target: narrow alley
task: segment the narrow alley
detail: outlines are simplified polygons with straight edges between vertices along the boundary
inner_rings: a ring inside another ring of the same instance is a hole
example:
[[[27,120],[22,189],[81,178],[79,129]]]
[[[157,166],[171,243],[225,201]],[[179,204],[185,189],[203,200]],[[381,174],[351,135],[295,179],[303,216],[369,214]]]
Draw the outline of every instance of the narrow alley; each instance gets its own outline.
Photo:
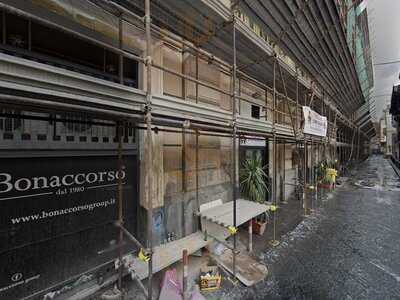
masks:
[[[270,274],[265,281],[249,289],[236,288],[223,295],[222,299],[400,299],[400,201],[399,196],[400,182],[390,163],[381,156],[372,156],[356,169],[351,171],[345,183],[334,192],[313,215],[304,220],[297,228],[282,239],[281,245],[268,251],[262,258],[269,267]]]
[[[375,56],[375,21],[388,19],[388,12],[400,10],[400,5],[367,0],[23,0],[0,0],[0,277],[0,300],[145,300],[318,299],[400,299],[400,141],[400,94],[398,49],[389,43],[397,34],[379,33],[385,39],[382,48],[397,50],[392,55]],[[390,65],[393,73],[375,75],[375,69],[384,70]],[[383,89],[378,83],[383,77],[391,81]],[[374,16],[379,7],[382,11],[380,18]]]

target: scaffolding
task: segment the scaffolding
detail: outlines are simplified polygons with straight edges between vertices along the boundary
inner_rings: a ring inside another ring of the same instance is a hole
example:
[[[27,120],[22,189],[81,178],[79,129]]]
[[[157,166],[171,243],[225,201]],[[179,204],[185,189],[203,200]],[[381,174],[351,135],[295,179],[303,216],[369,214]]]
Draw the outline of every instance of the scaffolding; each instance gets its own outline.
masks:
[[[315,157],[314,153],[322,153],[323,158],[329,156],[340,164],[344,164],[353,159],[361,159],[362,146],[368,137],[326,99],[324,88],[319,98],[313,84],[301,93],[299,73],[298,69],[290,79],[295,85],[295,100],[291,99],[287,87],[287,81],[277,53],[260,59],[273,62],[272,87],[266,82],[261,82],[246,73],[246,66],[240,68],[237,64],[237,18],[238,0],[230,6],[230,22],[215,32],[209,33],[198,43],[183,38],[162,28],[160,23],[152,20],[150,0],[144,0],[144,15],[140,16],[126,6],[108,0],[104,6],[112,9],[119,19],[118,33],[119,39],[119,47],[114,47],[80,34],[80,38],[102,46],[119,55],[119,75],[123,84],[123,58],[128,57],[137,61],[146,69],[145,106],[140,110],[117,110],[87,107],[88,113],[112,120],[116,129],[118,142],[118,167],[121,172],[123,166],[122,159],[123,148],[122,141],[122,131],[127,122],[137,124],[136,128],[145,132],[145,141],[147,149],[145,156],[146,173],[145,178],[147,205],[147,242],[145,246],[124,227],[123,212],[123,191],[122,180],[118,179],[118,219],[114,225],[119,229],[118,238],[119,255],[118,286],[122,290],[123,264],[123,249],[124,237],[135,244],[140,250],[141,259],[148,264],[148,284],[145,288],[138,277],[136,280],[148,299],[153,299],[153,223],[153,137],[160,131],[181,132],[183,136],[194,135],[196,140],[195,159],[196,172],[195,177],[195,185],[197,209],[200,209],[199,190],[199,136],[217,136],[230,138],[232,143],[231,176],[233,215],[233,228],[237,228],[237,200],[240,194],[238,152],[238,139],[250,136],[256,139],[264,140],[272,145],[272,202],[275,207],[279,206],[278,199],[284,202],[286,185],[295,185],[295,191],[303,202],[304,214],[308,215],[314,206],[310,192],[315,191],[318,184],[314,167],[323,159]],[[199,99],[199,86],[206,87],[231,98],[231,118],[229,123],[210,124],[190,118],[169,116],[154,112],[152,76],[155,69],[180,78],[183,82],[182,90],[187,82],[195,83],[196,99],[195,104]],[[241,93],[241,80],[246,80],[265,92],[265,104],[261,107],[267,121],[267,115],[272,115],[272,126],[265,131],[242,126],[238,119],[240,114],[240,101],[248,101]],[[184,68],[179,72],[154,61],[152,49],[154,36],[196,56],[196,77],[186,74]],[[328,131],[326,139],[301,133],[302,106],[309,106],[322,115],[326,116],[328,121]],[[145,41],[145,51],[141,57],[123,49],[123,22],[134,22],[143,22]],[[199,57],[203,58],[226,74],[231,78],[231,89],[228,91],[199,79]],[[0,102],[12,107],[33,107],[40,111],[44,108],[60,110],[75,111],[77,107],[48,101],[2,95]],[[230,31],[232,57],[231,64],[200,48],[221,31]],[[283,157],[283,165],[278,196],[278,145],[282,145],[284,154],[288,145],[294,145],[297,162],[294,183],[286,182],[285,165],[285,153]],[[60,26],[49,21],[2,4],[0,8],[26,16],[30,19],[55,27]],[[274,246],[280,244],[276,235],[278,213],[273,213],[273,239],[270,243]],[[236,277],[237,236],[233,233],[233,277]],[[280,43],[291,24],[301,12],[299,10],[281,33],[277,42]],[[15,114],[1,113],[2,117],[22,117]],[[272,107],[267,100],[272,93]],[[281,132],[284,125],[286,134]],[[344,96],[341,90],[337,93]]]

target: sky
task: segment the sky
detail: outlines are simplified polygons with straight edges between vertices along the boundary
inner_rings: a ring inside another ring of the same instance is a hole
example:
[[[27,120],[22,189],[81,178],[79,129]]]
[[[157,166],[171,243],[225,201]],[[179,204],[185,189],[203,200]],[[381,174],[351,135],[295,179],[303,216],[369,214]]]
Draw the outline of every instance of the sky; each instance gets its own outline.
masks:
[[[369,24],[373,63],[380,63],[397,60],[400,60],[400,0],[367,0],[369,20]],[[375,83],[373,96],[376,103],[376,118],[379,119],[381,117],[382,111],[390,101],[392,89],[393,85],[400,83],[399,77],[400,69],[400,63],[380,66],[374,66]],[[385,95],[390,93],[390,95],[381,97],[378,95]]]

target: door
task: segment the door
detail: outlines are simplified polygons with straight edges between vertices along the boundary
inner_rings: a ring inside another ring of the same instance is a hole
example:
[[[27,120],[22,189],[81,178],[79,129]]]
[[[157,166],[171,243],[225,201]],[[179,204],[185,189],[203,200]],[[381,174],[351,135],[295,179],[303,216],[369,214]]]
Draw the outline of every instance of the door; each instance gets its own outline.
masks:
[[[268,148],[266,147],[258,147],[244,146],[240,146],[239,161],[240,166],[239,164],[240,170],[242,167],[244,162],[248,159],[252,159],[261,158],[262,162],[262,165],[265,166],[264,170],[268,177],[269,172],[268,157]],[[269,191],[270,189],[270,180],[266,179],[265,183],[268,187]],[[268,191],[267,191],[265,200],[268,201],[269,197],[269,195]]]

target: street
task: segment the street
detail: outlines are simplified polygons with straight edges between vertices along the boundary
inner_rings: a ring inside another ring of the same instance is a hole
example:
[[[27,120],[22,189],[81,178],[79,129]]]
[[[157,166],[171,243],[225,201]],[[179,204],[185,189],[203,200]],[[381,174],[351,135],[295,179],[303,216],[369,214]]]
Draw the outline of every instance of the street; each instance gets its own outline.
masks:
[[[38,0],[22,1],[0,0],[0,267],[0,299],[85,300],[89,299],[148,300],[315,299],[400,299],[400,72],[398,16],[400,1],[328,0],[106,0]]]
[[[400,299],[400,183],[396,174],[387,160],[380,156],[372,156],[355,170],[351,171],[346,183],[323,202],[322,207],[302,222],[297,228],[282,239],[280,245],[262,255],[264,263],[268,266],[270,274],[265,281],[249,289],[236,288],[224,295],[224,299]]]

